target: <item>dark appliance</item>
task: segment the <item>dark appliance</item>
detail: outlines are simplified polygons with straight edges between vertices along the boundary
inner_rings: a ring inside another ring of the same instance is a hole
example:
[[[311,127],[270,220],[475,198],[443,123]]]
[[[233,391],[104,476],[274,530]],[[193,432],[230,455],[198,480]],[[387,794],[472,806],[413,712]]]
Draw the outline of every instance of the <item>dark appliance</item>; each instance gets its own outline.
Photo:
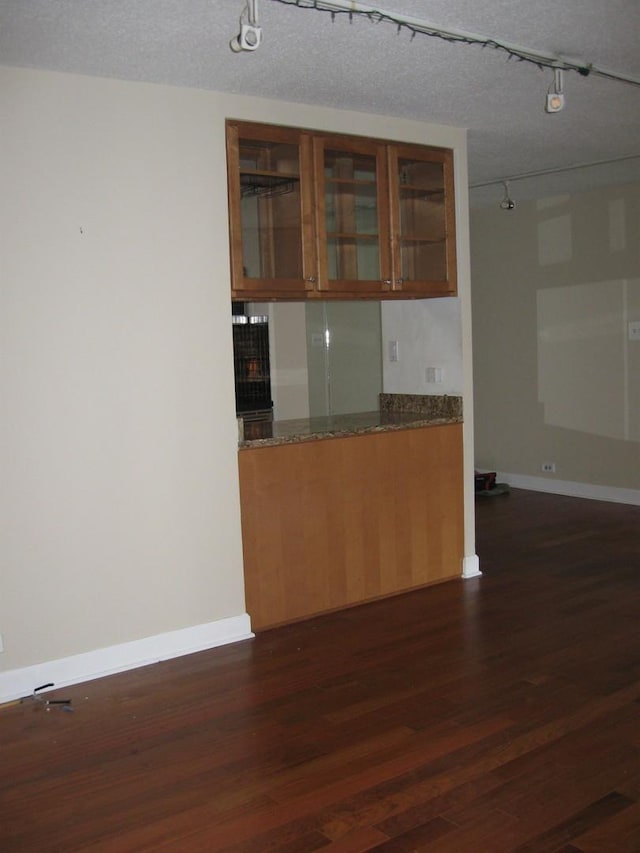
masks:
[[[264,316],[249,316],[242,314],[232,314],[236,407],[237,416],[243,418],[245,422],[256,421],[271,421],[273,417],[273,406],[271,395],[268,318]]]

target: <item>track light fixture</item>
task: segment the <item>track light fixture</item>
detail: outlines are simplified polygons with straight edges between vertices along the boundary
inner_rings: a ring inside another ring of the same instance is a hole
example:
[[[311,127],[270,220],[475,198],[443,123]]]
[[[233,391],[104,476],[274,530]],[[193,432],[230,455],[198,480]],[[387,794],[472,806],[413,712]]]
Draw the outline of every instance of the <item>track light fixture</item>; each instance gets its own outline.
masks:
[[[240,31],[238,35],[231,40],[230,45],[231,50],[237,53],[244,51],[254,51],[261,45],[262,31],[259,25],[258,12],[258,0],[246,0],[246,5],[241,14],[240,19]]]
[[[503,210],[510,211],[514,210],[516,206],[515,202],[511,199],[509,191],[509,181],[505,180],[503,183],[504,187],[504,195],[502,200],[500,203],[500,208]]]
[[[563,91],[563,71],[559,68],[554,68],[554,82],[547,92],[545,108],[547,113],[555,113],[561,111],[565,105],[565,97]]]

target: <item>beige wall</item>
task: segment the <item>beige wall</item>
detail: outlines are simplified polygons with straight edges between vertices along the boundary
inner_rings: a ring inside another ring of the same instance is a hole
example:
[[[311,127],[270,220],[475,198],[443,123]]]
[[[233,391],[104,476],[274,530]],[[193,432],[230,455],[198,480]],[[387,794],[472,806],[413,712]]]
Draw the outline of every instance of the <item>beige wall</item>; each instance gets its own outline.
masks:
[[[466,176],[465,134],[462,130],[206,92],[15,69],[0,69],[0,112],[4,118],[0,157],[2,259],[0,400],[1,512],[0,628],[6,649],[0,656],[0,672],[242,614],[244,610],[231,341],[224,118],[233,117],[388,137],[455,147],[459,170]],[[462,290],[468,294],[467,228],[459,226]]]
[[[271,387],[273,406],[273,416],[275,420],[299,419],[309,417],[307,346],[305,316],[305,302],[271,302],[269,303],[248,303],[248,313],[263,315],[269,317],[269,336]]]
[[[640,320],[640,185],[636,184],[519,203],[513,212],[501,211],[497,205],[472,211],[471,222],[476,464],[479,468],[586,484],[636,490],[640,488],[640,342],[628,340],[628,322]],[[556,475],[542,474],[541,464],[546,461],[556,463]]]
[[[237,437],[233,401],[223,126],[211,96],[198,92],[36,72],[3,70],[0,85],[4,129],[1,150],[3,263],[0,315],[2,341],[0,447],[2,453],[0,619],[5,648],[0,667],[10,669],[243,613],[244,603],[235,450]]]

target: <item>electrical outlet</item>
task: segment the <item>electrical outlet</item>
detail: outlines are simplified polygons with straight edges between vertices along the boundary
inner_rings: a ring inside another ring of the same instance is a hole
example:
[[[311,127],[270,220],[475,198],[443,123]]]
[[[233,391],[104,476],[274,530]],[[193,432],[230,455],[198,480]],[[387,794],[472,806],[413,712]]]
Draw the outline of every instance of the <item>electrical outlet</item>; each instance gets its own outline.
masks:
[[[628,323],[628,337],[629,341],[640,341],[640,321],[632,321]]]
[[[4,652],[4,647],[2,634],[0,634],[0,653]]]
[[[389,362],[399,362],[399,346],[397,340],[389,340]]]
[[[541,470],[546,473],[556,473],[556,466],[554,462],[543,462],[541,466]]]

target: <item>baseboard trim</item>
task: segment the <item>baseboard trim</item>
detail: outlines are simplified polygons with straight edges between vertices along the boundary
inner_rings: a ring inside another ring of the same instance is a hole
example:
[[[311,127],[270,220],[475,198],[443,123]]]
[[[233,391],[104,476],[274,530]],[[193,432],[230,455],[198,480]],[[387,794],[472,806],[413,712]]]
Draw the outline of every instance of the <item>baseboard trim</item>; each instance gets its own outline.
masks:
[[[462,570],[462,575],[463,579],[468,579],[474,577],[481,576],[482,574],[479,567],[479,559],[477,555],[463,557]]]
[[[562,481],[549,478],[503,472],[498,472],[497,481],[505,482],[512,487],[555,494],[640,506],[640,490],[622,488],[567,481]]]
[[[63,687],[181,656],[248,639],[253,637],[249,615],[245,614],[206,623],[68,657],[8,671],[0,672],[0,704],[30,695],[35,688],[45,683],[53,682],[56,688]]]

